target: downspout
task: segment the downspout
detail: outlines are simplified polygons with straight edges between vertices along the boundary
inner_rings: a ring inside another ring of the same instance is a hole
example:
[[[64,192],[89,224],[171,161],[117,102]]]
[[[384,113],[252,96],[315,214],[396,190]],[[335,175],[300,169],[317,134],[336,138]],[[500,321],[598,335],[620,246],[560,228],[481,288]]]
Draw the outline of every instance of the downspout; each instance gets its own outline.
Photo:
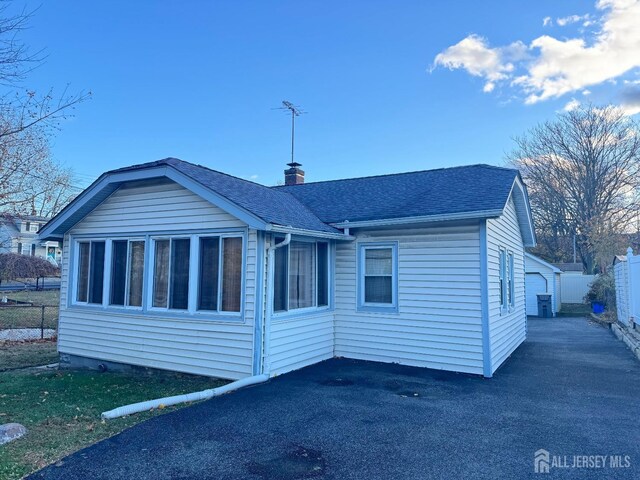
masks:
[[[263,356],[262,373],[270,376],[270,349],[271,323],[273,308],[273,301],[275,274],[275,250],[282,247],[289,245],[291,238],[291,234],[287,233],[283,241],[275,245],[271,245],[268,249],[266,273],[267,281],[267,287],[265,307],[263,345]]]

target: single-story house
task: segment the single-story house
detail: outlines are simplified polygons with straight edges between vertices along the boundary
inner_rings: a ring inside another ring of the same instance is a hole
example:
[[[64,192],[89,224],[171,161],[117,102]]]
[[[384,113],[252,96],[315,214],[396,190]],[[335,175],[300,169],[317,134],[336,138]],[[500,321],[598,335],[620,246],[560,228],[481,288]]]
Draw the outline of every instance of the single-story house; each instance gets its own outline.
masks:
[[[234,379],[260,373],[280,374],[337,356],[471,373],[489,377],[526,338],[524,248],[536,243],[526,188],[517,170],[480,165],[304,184],[304,173],[295,162],[285,172],[285,186],[268,187],[173,158],[107,171],[41,230],[42,239],[63,240],[63,263],[58,348],[64,365],[129,364]]]
[[[538,294],[547,294],[551,295],[551,304],[552,316],[555,316],[561,310],[561,277],[562,271],[544,260],[529,253],[525,253],[525,281],[526,303],[526,313],[530,316],[539,316],[538,305]]]

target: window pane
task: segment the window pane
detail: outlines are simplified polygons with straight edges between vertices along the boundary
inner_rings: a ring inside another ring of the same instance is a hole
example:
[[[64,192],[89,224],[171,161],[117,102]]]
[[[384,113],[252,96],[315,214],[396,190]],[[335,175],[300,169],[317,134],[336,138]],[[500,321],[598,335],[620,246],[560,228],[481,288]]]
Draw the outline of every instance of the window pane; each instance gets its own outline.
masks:
[[[242,257],[242,238],[236,237],[223,239],[223,267],[222,290],[222,311],[239,312],[241,304]]]
[[[79,262],[77,286],[77,301],[86,303],[88,295],[88,286],[89,264],[89,257],[90,245],[88,242],[78,243],[79,247]]]
[[[103,294],[104,270],[105,242],[101,241],[102,242],[91,242],[90,257],[90,267],[89,290],[89,294],[88,303],[98,304],[102,304]]]
[[[317,243],[317,256],[318,274],[317,278],[318,290],[318,306],[328,306],[328,243]]]
[[[217,310],[218,287],[219,253],[219,237],[200,238],[199,280],[199,287],[198,310]]]
[[[170,296],[169,303],[169,308],[174,309],[188,309],[188,295],[189,285],[190,239],[172,239],[171,254]]]
[[[128,304],[132,306],[142,307],[142,297],[143,287],[144,269],[145,241],[134,241],[130,243],[129,272],[129,293]]]
[[[392,248],[367,248],[365,251],[365,275],[392,275]]]
[[[290,242],[289,288],[289,310],[300,308],[305,308],[314,306],[316,301],[315,249],[315,244],[306,242]]]
[[[128,241],[126,240],[112,241],[112,257],[111,274],[110,297],[110,304],[115,305],[125,305],[125,294],[127,263],[127,257]]]
[[[288,258],[288,245],[275,250],[275,261],[274,284],[274,312],[283,311],[287,310],[287,292]],[[274,243],[279,243],[284,240],[280,238],[276,238]]]
[[[170,244],[169,240],[156,240],[155,245],[154,274],[153,301],[153,307],[167,307],[167,294],[168,284],[169,262],[169,254]]]
[[[365,277],[365,303],[392,304],[392,277],[390,276],[379,277],[373,276]]]

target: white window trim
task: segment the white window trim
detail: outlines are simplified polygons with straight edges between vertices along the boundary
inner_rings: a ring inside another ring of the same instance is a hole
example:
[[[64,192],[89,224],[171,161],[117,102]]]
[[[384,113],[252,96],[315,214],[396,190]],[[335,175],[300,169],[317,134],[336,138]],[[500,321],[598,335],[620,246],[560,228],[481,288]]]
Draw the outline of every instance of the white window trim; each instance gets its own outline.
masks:
[[[123,313],[127,311],[137,311],[141,314],[160,314],[164,316],[179,317],[183,318],[187,316],[201,321],[230,320],[244,320],[245,309],[246,269],[248,239],[247,230],[226,230],[224,231],[210,231],[194,234],[190,232],[184,233],[133,235],[94,236],[81,234],[76,236],[72,234],[69,240],[70,246],[69,293],[67,301],[67,307],[91,310],[101,310],[114,313]],[[207,310],[197,310],[198,277],[199,273],[199,237],[233,237],[242,239],[242,252],[240,312],[230,312]],[[155,245],[154,239],[189,238],[191,241],[189,278],[188,309],[184,310],[158,307],[152,307]],[[144,269],[142,307],[110,305],[111,268],[112,258],[112,243],[115,240],[145,241]],[[105,241],[105,265],[102,304],[97,304],[77,301],[79,257],[79,243]]]
[[[384,312],[398,313],[398,242],[359,242],[357,245],[357,311]],[[391,276],[392,280],[392,303],[381,303],[365,302],[365,287],[366,265],[365,257],[367,249],[391,249],[392,255],[392,272]]]
[[[110,282],[110,268],[107,267],[110,265],[110,248],[109,239],[102,237],[92,237],[88,238],[76,239],[73,242],[74,253],[72,289],[71,304],[73,305],[93,307],[106,307],[108,304],[108,298],[105,298],[105,293],[108,293],[107,282]],[[79,272],[80,243],[90,243],[89,256],[89,266],[87,282],[87,289],[90,290],[91,270],[91,244],[95,242],[105,242],[105,252],[103,276],[103,288],[102,303],[92,303],[88,302],[89,292],[86,303],[77,299],[78,288]]]
[[[316,285],[315,292],[315,306],[291,309],[289,309],[289,279],[290,257],[290,243],[287,247],[287,268],[286,277],[287,281],[286,292],[286,298],[287,310],[275,311],[274,307],[275,303],[275,287],[274,290],[274,296],[270,301],[270,307],[272,310],[272,318],[275,320],[304,315],[330,310],[332,303],[331,279],[332,251],[330,241],[311,238],[300,238],[296,237],[290,242],[300,242],[313,243],[315,246],[315,281]],[[318,243],[325,243],[327,246],[327,305],[318,306],[318,251],[317,247]],[[275,241],[275,237],[271,241]]]
[[[146,256],[146,250],[148,247],[145,237],[126,237],[124,238],[114,238],[108,239],[109,245],[109,264],[105,266],[105,280],[109,279],[109,285],[105,285],[109,297],[106,300],[106,306],[111,309],[142,311],[143,309],[145,298],[144,285],[142,292],[142,306],[134,306],[128,305],[129,299],[129,288],[130,272],[131,266],[130,262],[131,242],[144,242],[145,246],[145,258]],[[127,259],[127,263],[125,283],[125,289],[124,293],[125,297],[125,304],[121,305],[111,304],[111,272],[113,260],[113,241],[127,241],[127,251],[126,255]],[[143,283],[147,267],[145,263],[143,263]],[[105,265],[106,263],[106,252],[105,250]],[[108,274],[106,271],[108,268]]]

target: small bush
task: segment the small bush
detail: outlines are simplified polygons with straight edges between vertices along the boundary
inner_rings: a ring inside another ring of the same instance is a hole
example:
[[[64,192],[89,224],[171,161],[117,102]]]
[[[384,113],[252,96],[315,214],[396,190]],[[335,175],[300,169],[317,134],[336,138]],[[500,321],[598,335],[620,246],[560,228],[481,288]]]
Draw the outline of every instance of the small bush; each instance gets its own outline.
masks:
[[[588,292],[585,297],[585,303],[600,303],[604,305],[607,310],[615,310],[616,304],[615,282],[613,277],[609,274],[600,274],[592,283]]]

